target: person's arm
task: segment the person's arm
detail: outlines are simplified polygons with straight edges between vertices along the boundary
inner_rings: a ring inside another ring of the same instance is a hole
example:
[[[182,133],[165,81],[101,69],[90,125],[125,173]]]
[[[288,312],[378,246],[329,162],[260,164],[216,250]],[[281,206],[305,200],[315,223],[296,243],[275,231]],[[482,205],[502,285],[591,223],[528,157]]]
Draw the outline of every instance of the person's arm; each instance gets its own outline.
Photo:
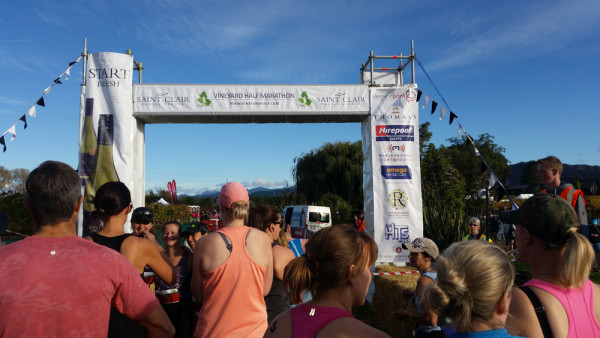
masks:
[[[203,275],[201,267],[202,265],[203,253],[207,237],[204,237],[197,241],[193,255],[192,277],[191,288],[192,294],[197,304],[202,304],[203,300]]]
[[[540,326],[532,304],[526,294],[517,287],[513,287],[511,293],[511,300],[509,308],[509,312],[505,326],[509,334],[514,336],[531,337],[543,337],[543,333]]]
[[[173,337],[175,334],[175,329],[169,319],[162,306],[158,305],[147,317],[142,320],[137,322],[141,325],[146,329],[148,334],[147,337]]]
[[[393,316],[399,319],[404,319],[408,318],[420,324],[431,326],[437,326],[438,315],[427,307],[426,304],[422,304],[425,311],[421,314],[410,312],[403,310],[397,310],[392,313]],[[417,282],[417,286],[416,291],[419,295],[421,300],[423,297],[422,290],[426,290],[429,285],[433,284],[433,280],[430,278],[425,276],[421,276]],[[404,298],[408,293],[403,293]]]
[[[144,251],[146,255],[147,259],[147,265],[153,270],[155,274],[168,284],[174,284],[177,280],[177,276],[174,268],[170,260],[162,247],[158,246],[158,247],[152,243],[148,241],[144,240],[145,244],[145,247]]]
[[[155,296],[141,279],[137,271],[128,259],[119,254],[115,253],[115,269],[112,274],[115,284],[115,292],[111,301],[111,305],[124,315],[137,322],[148,330],[148,337],[172,337],[175,331],[168,317]]]
[[[268,295],[270,291],[272,285],[273,279],[273,252],[271,246],[271,242],[266,233],[259,231],[264,234],[263,241],[263,252],[265,252],[267,257],[268,263],[266,268],[264,285],[263,290],[263,297]]]
[[[589,230],[588,226],[587,213],[585,209],[585,203],[583,193],[582,193],[578,195],[575,211],[577,212],[578,219],[580,224],[580,229],[581,233],[587,237],[588,235],[589,237]]]
[[[273,267],[275,279],[283,280],[283,276],[285,268],[290,261],[295,258],[294,252],[290,249],[288,249],[278,245],[273,247]]]

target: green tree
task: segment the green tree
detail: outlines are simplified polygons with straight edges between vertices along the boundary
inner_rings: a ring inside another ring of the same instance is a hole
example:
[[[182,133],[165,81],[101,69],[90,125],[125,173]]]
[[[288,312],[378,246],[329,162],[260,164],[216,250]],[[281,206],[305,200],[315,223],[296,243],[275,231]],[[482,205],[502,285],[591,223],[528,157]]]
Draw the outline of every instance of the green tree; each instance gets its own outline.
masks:
[[[454,166],[450,157],[447,152],[445,147],[436,148],[433,144],[429,143],[432,133],[428,131],[429,123],[423,123],[420,127],[421,167],[424,233],[425,237],[434,239],[441,249],[445,248],[454,242],[459,240],[464,231],[465,195],[465,179]]]
[[[33,220],[30,215],[25,206],[25,198],[23,193],[19,192],[0,192],[0,210],[3,210],[9,218],[9,222],[8,230],[27,235],[33,235]]]
[[[465,179],[465,188],[463,194],[465,196],[470,196],[470,200],[475,204],[468,206],[468,212],[473,213],[478,207],[477,193],[480,189],[488,187],[490,173],[485,166],[481,158],[476,153],[473,145],[465,135],[461,138],[453,138],[449,139],[450,145],[444,151],[449,157],[452,164]],[[502,180],[510,175],[511,171],[506,158],[503,154],[506,150],[494,142],[493,136],[485,133],[472,141],[481,155],[492,169],[498,179]]]
[[[354,210],[346,200],[339,196],[329,192],[328,192],[321,196],[321,198],[317,202],[318,205],[329,206],[330,208],[332,220],[332,224],[339,224],[348,223],[352,224],[353,220]]]
[[[151,189],[147,191],[145,197],[145,203],[146,205],[150,204],[155,203],[162,197],[165,201],[170,202],[170,195],[168,191],[163,189],[162,189],[157,192],[155,192]]]
[[[145,206],[153,210],[154,218],[153,225],[155,229],[159,228],[166,222],[172,220],[176,220],[183,224],[188,222],[191,217],[188,205],[176,205],[170,204],[166,205],[158,203],[153,203]]]
[[[25,183],[28,176],[30,172],[26,169],[20,168],[9,170],[2,166],[0,166],[0,192],[16,192],[24,194],[25,192]]]
[[[321,148],[305,153],[294,159],[295,166],[292,171],[296,184],[298,194],[304,195],[309,203],[314,203],[323,195],[328,192],[339,196],[346,201],[354,208],[361,208],[363,204],[362,191],[362,169],[363,161],[361,140],[353,143],[348,142],[326,143]]]
[[[503,154],[506,150],[494,142],[494,137],[485,132],[471,143],[467,135],[460,138],[453,138],[449,139],[450,145],[443,150],[450,159],[452,164],[464,178],[465,184],[463,195],[466,198],[464,211],[466,216],[482,216],[486,214],[486,200],[478,198],[478,191],[481,189],[487,189],[490,176],[490,172],[484,164],[482,159],[476,154],[475,147],[481,155],[492,169],[500,181],[509,176],[511,171],[506,158]],[[482,225],[482,232],[487,230]]]
[[[525,166],[522,173],[520,180],[521,185],[522,184],[526,184],[532,186],[538,186],[539,184],[538,173],[538,165],[537,161],[528,161]]]
[[[422,160],[429,145],[430,140],[432,136],[432,132],[429,131],[430,122],[425,122],[419,126],[419,144],[420,154],[421,160]]]

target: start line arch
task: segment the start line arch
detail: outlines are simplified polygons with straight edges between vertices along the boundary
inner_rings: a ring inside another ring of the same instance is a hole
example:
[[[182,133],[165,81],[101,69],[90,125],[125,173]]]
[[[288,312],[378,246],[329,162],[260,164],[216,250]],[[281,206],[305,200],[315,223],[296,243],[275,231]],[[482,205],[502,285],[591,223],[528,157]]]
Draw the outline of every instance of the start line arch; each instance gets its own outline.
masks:
[[[79,170],[85,202],[104,182],[117,180],[122,182],[130,189],[134,206],[144,206],[145,186],[145,124],[160,123],[321,123],[360,122],[363,148],[363,182],[366,230],[372,234],[379,247],[378,263],[406,263],[409,254],[401,249],[403,244],[423,235],[418,123],[417,88],[414,82],[414,63],[412,71],[413,77],[411,84],[402,84],[403,69],[414,59],[414,50],[409,56],[375,57],[372,51],[367,64],[361,68],[361,84],[353,85],[223,85],[201,84],[133,84],[132,75],[133,55],[108,52],[86,54],[84,89],[81,96]],[[91,203],[84,203],[78,224],[78,235],[86,235],[90,230]],[[408,60],[403,66],[391,69],[373,67],[376,58]]]

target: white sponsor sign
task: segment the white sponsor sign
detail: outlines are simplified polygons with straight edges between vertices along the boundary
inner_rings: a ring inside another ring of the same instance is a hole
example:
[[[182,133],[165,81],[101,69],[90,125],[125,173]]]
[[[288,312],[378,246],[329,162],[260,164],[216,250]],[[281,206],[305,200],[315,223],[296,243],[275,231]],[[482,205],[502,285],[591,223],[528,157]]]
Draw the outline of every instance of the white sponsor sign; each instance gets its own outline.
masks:
[[[404,86],[399,88],[389,89],[371,88],[371,106],[370,127],[372,148],[371,167],[373,190],[373,209],[374,238],[379,247],[379,256],[377,261],[381,263],[400,263],[408,261],[408,251],[402,249],[402,244],[410,242],[415,238],[423,236],[421,180],[419,149],[419,119],[416,99],[417,87]]]
[[[259,112],[263,114],[278,113],[322,114],[328,112],[366,112],[369,108],[368,86],[362,85],[321,86],[317,85],[183,85],[142,84],[135,86],[133,98],[134,104],[134,112],[150,114],[155,113],[193,113],[197,115],[219,113],[225,113],[229,115],[244,115],[250,112]]]
[[[88,180],[94,182],[95,172],[103,171],[102,178],[98,181],[98,174],[95,182],[102,182],[108,179],[122,182],[133,192],[132,158],[134,158],[133,140],[135,128],[135,120],[132,116],[132,75],[133,55],[103,52],[88,55],[88,61],[86,73],[85,100],[87,110],[91,112],[92,127],[85,129],[85,113],[81,113],[80,130],[80,174],[82,178],[83,191],[85,191]],[[109,125],[104,128],[103,136],[97,134],[100,116]],[[79,235],[83,231],[85,236],[87,224],[83,224],[81,212],[78,228]],[[89,144],[92,139],[98,142],[97,148],[90,152]],[[109,143],[112,143],[112,151],[106,151]],[[109,169],[113,168],[116,173],[104,173]],[[112,132],[112,139],[104,137]],[[105,161],[112,156],[112,164]],[[102,152],[102,164],[98,163]],[[86,173],[82,175],[82,168],[86,168]],[[90,128],[94,135],[90,136]],[[82,143],[85,138],[86,144]],[[107,115],[112,117],[107,119]]]

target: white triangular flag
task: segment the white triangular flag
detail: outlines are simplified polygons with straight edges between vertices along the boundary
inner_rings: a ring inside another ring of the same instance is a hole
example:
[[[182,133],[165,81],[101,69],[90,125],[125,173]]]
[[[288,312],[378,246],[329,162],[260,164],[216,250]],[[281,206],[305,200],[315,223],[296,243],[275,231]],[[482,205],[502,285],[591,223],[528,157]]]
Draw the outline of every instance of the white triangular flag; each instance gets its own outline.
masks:
[[[462,138],[461,137],[461,133],[462,127],[460,123],[457,123],[458,127],[458,139]]]
[[[35,105],[33,105],[29,108],[28,113],[29,115],[33,117],[36,117],[36,110]]]
[[[424,109],[428,104],[431,99],[425,94],[425,99],[423,101],[422,109]]]
[[[478,149],[474,146],[474,150],[477,157],[478,156],[479,158],[480,154],[480,153]]]
[[[45,89],[44,92],[45,95],[49,93],[50,92],[53,85],[51,85]]]
[[[494,174],[495,173],[491,172],[489,180],[488,189],[488,190],[495,185],[498,181],[498,180]]]
[[[440,122],[442,120],[445,114],[448,110],[445,107],[441,106],[439,120],[440,118]]]
[[[16,137],[16,123],[12,125],[7,131],[7,132],[12,134],[11,139],[9,140],[13,141]]]
[[[62,74],[66,74],[66,76],[65,80],[68,80],[70,77],[70,71],[71,67],[68,67],[66,71]],[[62,78],[62,75],[61,76]]]

